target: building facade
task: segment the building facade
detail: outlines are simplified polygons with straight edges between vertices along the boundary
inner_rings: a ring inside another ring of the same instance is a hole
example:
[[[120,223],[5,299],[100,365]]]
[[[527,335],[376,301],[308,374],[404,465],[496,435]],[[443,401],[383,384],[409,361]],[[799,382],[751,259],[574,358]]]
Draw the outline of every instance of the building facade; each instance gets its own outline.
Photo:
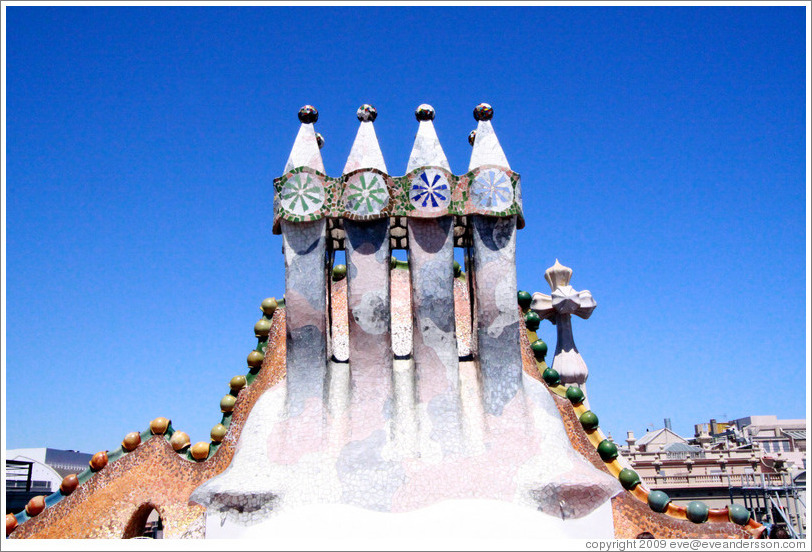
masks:
[[[70,450],[64,450],[43,447],[39,448],[31,448],[13,449],[6,451],[6,513],[21,510],[33,496],[46,495],[56,491],[64,477],[69,474],[80,472],[87,467],[91,454]]]
[[[750,416],[723,423],[712,420],[708,423],[696,424],[694,438],[685,438],[672,431],[669,418],[665,420],[664,428],[648,432],[638,440],[631,431],[627,432],[626,445],[620,447],[625,458],[649,488],[666,492],[673,500],[702,500],[712,507],[720,507],[733,502],[743,503],[760,523],[783,526],[792,537],[801,538],[806,534],[806,420],[780,420],[775,416]]]

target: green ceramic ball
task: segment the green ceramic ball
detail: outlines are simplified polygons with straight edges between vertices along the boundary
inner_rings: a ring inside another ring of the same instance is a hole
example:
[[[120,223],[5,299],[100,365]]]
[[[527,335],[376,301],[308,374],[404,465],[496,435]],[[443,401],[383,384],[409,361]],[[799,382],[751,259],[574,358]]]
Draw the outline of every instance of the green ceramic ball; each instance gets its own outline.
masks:
[[[544,370],[542,376],[543,380],[550,386],[557,386],[560,382],[560,376],[558,372],[552,368],[548,368]]]
[[[260,368],[264,360],[264,355],[261,351],[254,350],[249,353],[247,359],[247,363],[250,368]]]
[[[540,319],[539,315],[532,311],[528,311],[524,317],[526,328],[531,331],[536,331],[540,324],[541,319]]]
[[[746,525],[749,521],[751,516],[749,510],[743,506],[739,504],[730,504],[728,508],[728,512],[730,521],[739,525]]]
[[[524,311],[528,310],[530,306],[532,301],[532,297],[530,293],[526,291],[518,291],[517,295],[518,303],[522,310]]]
[[[261,309],[264,314],[268,317],[272,317],[274,313],[278,306],[276,299],[272,297],[263,300],[261,304]]]
[[[584,395],[583,391],[579,388],[574,386],[569,386],[566,391],[566,396],[570,401],[571,403],[576,405],[582,403],[584,399]]]
[[[453,263],[453,271],[454,277],[460,277],[462,274],[462,268],[460,264],[455,260]]]
[[[247,383],[247,378],[243,375],[237,375],[231,379],[229,384],[232,391],[238,391],[245,387]]]
[[[256,323],[254,327],[256,337],[259,338],[267,337],[270,332],[271,324],[270,320],[263,318]]]
[[[231,412],[234,407],[236,402],[236,398],[232,395],[228,394],[223,397],[220,402],[221,412]]]
[[[531,344],[531,348],[533,352],[536,359],[540,361],[545,359],[546,355],[548,351],[548,346],[542,339],[538,339]]]
[[[599,422],[597,415],[591,411],[587,411],[580,415],[579,420],[586,431],[592,431],[598,428]]]
[[[640,479],[637,473],[633,470],[626,468],[621,470],[618,476],[620,482],[624,489],[631,490],[639,484],[640,484]]]
[[[608,439],[605,439],[598,444],[597,451],[603,461],[609,462],[617,458],[618,454],[618,449],[616,445]]]
[[[212,429],[210,433],[211,440],[218,443],[222,441],[225,436],[227,432],[227,428],[221,423],[217,423]]]
[[[338,264],[333,267],[332,274],[332,279],[335,281],[339,281],[345,278],[347,274],[347,269],[346,265],[342,264]]]
[[[687,506],[686,511],[686,515],[689,520],[695,523],[702,523],[707,520],[709,512],[708,506],[703,501],[692,501]]]
[[[654,511],[659,513],[663,513],[666,511],[671,500],[669,496],[664,491],[655,490],[648,493],[647,501],[650,508]]]

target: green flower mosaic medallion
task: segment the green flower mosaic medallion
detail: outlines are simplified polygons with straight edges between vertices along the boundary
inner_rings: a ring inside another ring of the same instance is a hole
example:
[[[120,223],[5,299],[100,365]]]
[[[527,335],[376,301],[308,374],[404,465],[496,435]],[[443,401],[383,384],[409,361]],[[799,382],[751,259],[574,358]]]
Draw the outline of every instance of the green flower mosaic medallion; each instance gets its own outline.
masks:
[[[289,213],[301,216],[308,215],[316,212],[323,206],[325,197],[324,186],[320,179],[314,175],[306,172],[300,172],[290,176],[284,183],[280,191],[279,196],[282,208]]]
[[[373,172],[363,172],[352,177],[347,183],[345,205],[346,209],[352,213],[361,216],[379,214],[387,204],[389,199],[389,195],[387,186],[382,176]]]

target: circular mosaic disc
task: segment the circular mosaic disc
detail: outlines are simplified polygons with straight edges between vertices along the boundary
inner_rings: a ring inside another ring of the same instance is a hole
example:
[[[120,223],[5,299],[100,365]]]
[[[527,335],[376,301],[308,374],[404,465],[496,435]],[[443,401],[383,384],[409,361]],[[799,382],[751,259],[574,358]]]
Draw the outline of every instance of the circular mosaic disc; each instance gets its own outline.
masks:
[[[293,175],[285,181],[281,188],[279,195],[281,206],[288,213],[299,216],[305,216],[317,212],[324,204],[325,195],[324,184],[318,176],[305,172],[300,172]]]
[[[474,208],[481,209],[493,212],[500,212],[506,210],[512,205],[514,198],[513,186],[510,177],[503,171],[499,169],[485,169],[478,173],[470,184],[469,193]]]
[[[448,206],[450,202],[451,190],[448,180],[443,172],[433,169],[426,169],[411,178],[409,196],[411,204],[419,211],[430,212],[436,212],[445,210]]]
[[[384,177],[374,172],[363,172],[354,175],[347,181],[344,194],[345,202],[345,208],[353,214],[361,216],[380,214],[389,202],[389,192]]]

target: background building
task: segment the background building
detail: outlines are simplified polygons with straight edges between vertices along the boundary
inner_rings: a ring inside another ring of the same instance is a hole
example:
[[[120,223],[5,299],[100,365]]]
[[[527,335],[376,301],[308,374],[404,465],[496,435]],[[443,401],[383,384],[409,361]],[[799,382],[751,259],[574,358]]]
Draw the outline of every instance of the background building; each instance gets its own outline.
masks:
[[[6,450],[6,513],[21,511],[32,497],[40,495],[49,495],[58,489],[63,478],[72,473],[79,473],[87,468],[89,459],[93,455],[72,450],[64,450],[48,448],[26,448]]]
[[[630,465],[650,488],[666,492],[670,497],[682,501],[703,500],[711,507],[722,507],[731,502],[742,503],[761,523],[785,527],[791,536],[802,538],[806,533],[806,420],[778,420],[776,416],[750,416],[722,423],[712,419],[708,424],[696,424],[694,438],[687,439],[675,433],[671,428],[670,418],[665,420],[663,428],[648,432],[638,440],[631,431],[627,432],[626,445],[620,447]]]
[[[6,451],[5,479],[6,483],[6,514],[21,511],[32,497],[40,495],[48,495],[57,491],[64,477],[70,474],[78,474],[85,470],[92,455],[78,451],[47,448],[25,448]],[[142,535],[151,538],[162,538],[163,530],[162,521],[155,510],[151,510],[147,518]]]

